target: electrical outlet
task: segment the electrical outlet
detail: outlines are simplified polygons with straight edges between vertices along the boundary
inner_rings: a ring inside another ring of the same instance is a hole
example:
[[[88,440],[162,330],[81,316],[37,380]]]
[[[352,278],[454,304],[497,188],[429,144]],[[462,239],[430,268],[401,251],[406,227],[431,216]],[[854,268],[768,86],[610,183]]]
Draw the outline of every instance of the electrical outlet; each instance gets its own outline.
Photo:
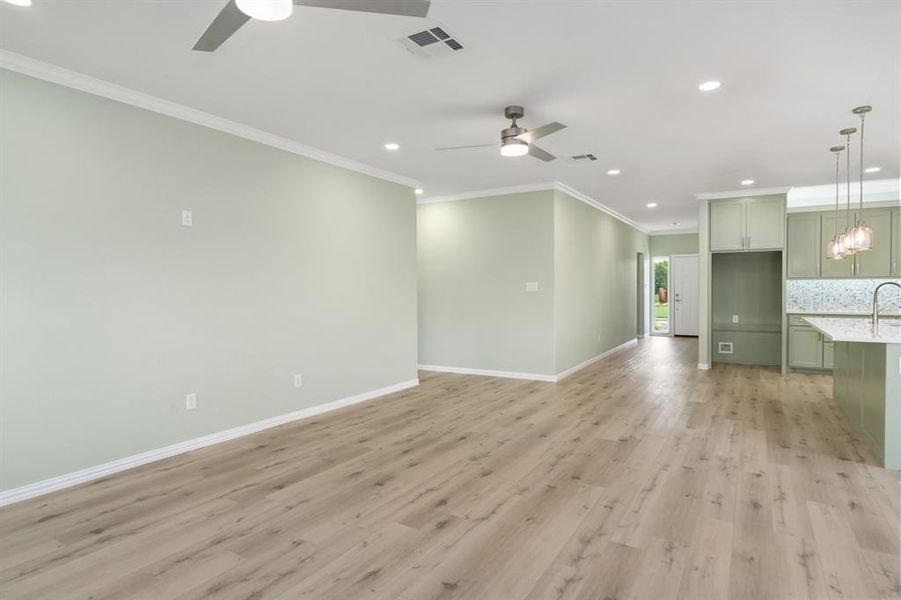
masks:
[[[294,377],[294,384],[295,388],[301,388],[303,384],[302,375],[297,373]]]
[[[192,227],[193,223],[192,210],[182,210],[182,225],[186,227]]]
[[[597,343],[600,344],[601,340],[601,336],[599,332],[597,335]]]
[[[195,393],[186,394],[185,401],[186,410],[192,410],[196,409],[197,405],[197,394]]]
[[[739,322],[739,315],[737,314],[733,314],[732,317],[732,323],[734,324],[738,324]]]

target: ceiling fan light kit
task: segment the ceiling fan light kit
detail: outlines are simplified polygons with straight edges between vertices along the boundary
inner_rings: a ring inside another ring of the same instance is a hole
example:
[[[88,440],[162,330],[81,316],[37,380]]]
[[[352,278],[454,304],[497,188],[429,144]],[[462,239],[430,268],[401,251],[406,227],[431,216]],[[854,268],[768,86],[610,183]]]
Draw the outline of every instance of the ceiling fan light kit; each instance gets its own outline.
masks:
[[[235,0],[238,9],[246,15],[254,19],[265,21],[276,21],[283,20],[289,17],[293,10],[293,0]]]
[[[502,139],[500,151],[501,155],[507,157],[516,157],[523,156],[529,153],[529,145],[523,141],[512,137],[508,138]]]

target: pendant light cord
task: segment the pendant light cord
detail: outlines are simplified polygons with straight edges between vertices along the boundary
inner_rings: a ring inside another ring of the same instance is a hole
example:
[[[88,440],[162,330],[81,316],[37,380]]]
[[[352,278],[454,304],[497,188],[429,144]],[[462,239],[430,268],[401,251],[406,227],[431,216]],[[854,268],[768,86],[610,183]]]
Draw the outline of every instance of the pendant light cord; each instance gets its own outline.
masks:
[[[850,212],[850,145],[851,133],[846,133],[846,148],[847,152],[846,157],[846,227],[850,228],[851,225],[850,220],[851,217]]]
[[[836,175],[835,179],[836,183],[835,190],[835,210],[834,233],[834,241],[838,236],[839,203],[839,189],[840,167],[840,156],[841,150],[835,152],[836,166]]]
[[[858,223],[862,222],[863,218],[863,186],[864,166],[863,159],[864,153],[863,144],[865,112],[861,112],[860,116],[861,120],[860,135],[861,133],[860,148],[860,165],[859,188],[859,206]]]

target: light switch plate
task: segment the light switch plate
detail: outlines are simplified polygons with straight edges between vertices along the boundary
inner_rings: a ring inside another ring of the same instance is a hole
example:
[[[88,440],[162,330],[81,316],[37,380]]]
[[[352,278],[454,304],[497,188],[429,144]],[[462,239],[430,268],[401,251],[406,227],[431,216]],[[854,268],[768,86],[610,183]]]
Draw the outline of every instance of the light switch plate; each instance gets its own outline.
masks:
[[[535,292],[539,291],[538,281],[533,281],[531,282],[526,282],[525,285],[525,291],[528,292]]]
[[[196,409],[197,405],[197,393],[191,393],[186,395],[186,410],[192,410]]]
[[[303,384],[302,374],[296,374],[294,377],[294,386],[297,388],[301,388]]]
[[[186,227],[192,227],[193,223],[193,218],[191,210],[182,210],[182,225]]]
[[[732,323],[736,324],[739,323],[739,315],[735,314],[733,314],[732,317]]]

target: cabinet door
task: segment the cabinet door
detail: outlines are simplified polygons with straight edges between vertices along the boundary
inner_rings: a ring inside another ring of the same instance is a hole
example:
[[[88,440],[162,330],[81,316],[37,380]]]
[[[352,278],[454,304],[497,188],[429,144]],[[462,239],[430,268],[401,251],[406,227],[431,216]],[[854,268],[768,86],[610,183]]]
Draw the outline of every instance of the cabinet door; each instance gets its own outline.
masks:
[[[751,249],[777,249],[783,247],[785,215],[784,206],[784,196],[769,196],[753,197],[745,199],[746,205],[746,248]]]
[[[787,277],[791,278],[812,277],[819,277],[820,251],[820,213],[799,213],[787,215]]]
[[[745,213],[744,200],[740,199],[717,200],[710,203],[710,251],[744,250]]]
[[[892,252],[892,268],[894,276],[901,276],[901,209],[893,209],[893,238],[891,254]]]
[[[836,229],[836,220],[834,212],[822,213],[821,222],[820,251],[820,265],[822,277],[853,277],[854,261],[853,257],[836,260],[827,258],[826,248],[830,240],[834,237]],[[839,233],[844,230],[846,226],[846,218],[844,213],[840,213],[838,218],[837,229]]]
[[[788,344],[789,366],[803,368],[822,368],[823,364],[822,339],[820,333],[813,328],[797,327],[789,327]]]
[[[828,369],[834,369],[834,342],[823,342],[823,368]]]
[[[892,226],[891,221],[893,216],[891,209],[865,209],[862,214],[865,221],[873,231],[874,239],[873,249],[856,255],[857,264],[856,275],[860,277],[886,277],[891,275],[892,265]]]

